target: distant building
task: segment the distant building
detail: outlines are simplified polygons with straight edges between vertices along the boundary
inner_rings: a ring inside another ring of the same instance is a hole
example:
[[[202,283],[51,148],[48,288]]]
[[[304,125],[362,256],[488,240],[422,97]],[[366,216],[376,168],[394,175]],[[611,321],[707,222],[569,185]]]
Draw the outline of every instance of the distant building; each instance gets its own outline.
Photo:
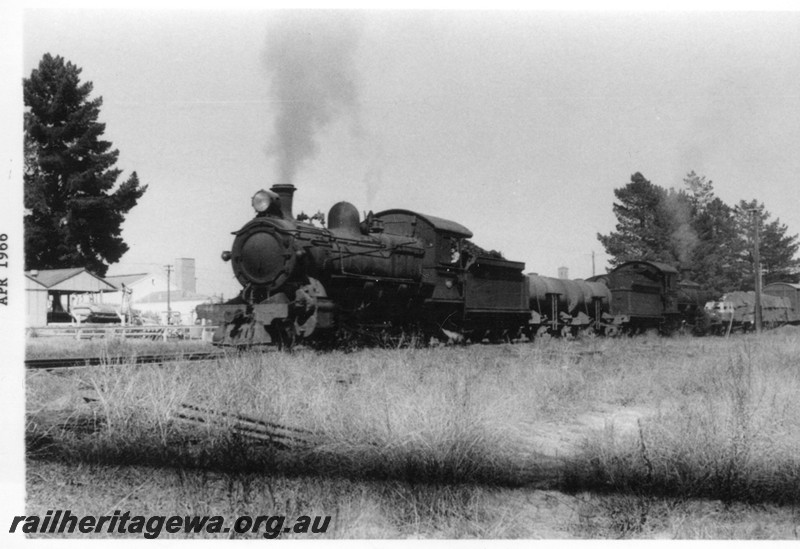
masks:
[[[161,271],[107,276],[105,279],[83,268],[44,270],[32,270],[25,273],[27,298],[26,325],[32,327],[40,327],[55,323],[71,323],[76,321],[77,309],[88,304],[107,305],[109,310],[122,309],[124,293],[128,292],[132,308],[141,312],[146,320],[167,323],[167,310],[172,311],[172,324],[193,324],[196,318],[195,310],[196,306],[209,300],[207,296],[196,294],[195,260],[191,258],[176,259],[175,270],[168,283],[167,274]]]
[[[145,272],[142,273],[108,276],[104,279],[114,286],[118,290],[104,297],[107,303],[111,303],[118,304],[122,302],[123,292],[123,288],[129,288],[132,292],[132,299],[134,302],[138,299],[153,292],[167,291],[168,287],[166,274],[158,272],[149,273]],[[170,280],[169,289],[173,291],[177,291],[178,287],[174,280]]]
[[[140,311],[147,318],[167,324],[167,310],[172,311],[172,324],[193,324],[196,318],[195,310],[196,306],[209,300],[208,296],[196,294],[195,260],[191,258],[180,258],[175,260],[175,266],[169,281],[165,270],[159,269],[153,272],[107,276],[106,280],[118,288],[118,291],[106,297],[106,302],[117,304],[121,303],[124,289],[130,289],[133,309]]]
[[[71,311],[77,304],[94,303],[104,303],[106,296],[116,291],[116,287],[97,275],[83,268],[74,268],[70,269],[34,270],[25,272],[26,282],[26,326],[39,327],[54,323],[69,323],[74,320]]]
[[[197,318],[195,310],[197,306],[208,301],[209,297],[184,290],[173,290],[169,292],[163,291],[153,292],[133,301],[133,308],[143,313],[148,313],[152,316],[158,316],[160,323],[166,323],[168,302],[169,299],[169,309],[173,316],[173,324],[193,324]]]
[[[195,260],[192,258],[179,258],[175,260],[175,277],[178,288],[196,294]]]
[[[564,266],[558,268],[558,278],[561,279],[568,279],[569,277],[569,271],[568,267]]]

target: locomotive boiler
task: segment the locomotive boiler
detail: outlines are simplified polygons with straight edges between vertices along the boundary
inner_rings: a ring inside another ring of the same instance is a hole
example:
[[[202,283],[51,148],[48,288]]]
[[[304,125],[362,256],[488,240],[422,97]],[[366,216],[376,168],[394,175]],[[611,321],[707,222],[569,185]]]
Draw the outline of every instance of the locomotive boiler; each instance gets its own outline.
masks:
[[[399,208],[368,215],[362,221],[355,206],[346,202],[337,203],[329,210],[326,228],[295,219],[291,210],[295,186],[280,184],[257,192],[251,200],[256,216],[236,232],[231,250],[222,253],[243,289],[236,298],[224,304],[206,304],[198,307],[198,317],[219,326],[213,341],[220,345],[291,344],[299,339],[330,341],[354,333],[393,333],[415,331],[438,337],[495,338],[516,334],[529,318],[526,281],[522,273],[525,264],[482,253],[467,241],[473,234],[459,223]]]

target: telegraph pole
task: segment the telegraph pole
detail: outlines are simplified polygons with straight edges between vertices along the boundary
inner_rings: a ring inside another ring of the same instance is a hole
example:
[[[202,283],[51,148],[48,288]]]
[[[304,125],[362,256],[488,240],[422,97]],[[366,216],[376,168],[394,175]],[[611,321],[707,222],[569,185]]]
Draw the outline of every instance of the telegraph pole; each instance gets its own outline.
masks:
[[[171,265],[166,265],[164,266],[167,271],[167,325],[171,325],[171,285],[170,281],[171,277],[171,273],[173,266]]]
[[[592,259],[592,275],[594,278],[595,274],[595,253],[593,250],[591,255]]]
[[[757,208],[753,208],[748,211],[752,214],[753,219],[754,233],[754,256],[755,300],[754,309],[756,333],[760,335],[762,328],[761,286],[761,273],[759,243],[759,229],[760,217]]]

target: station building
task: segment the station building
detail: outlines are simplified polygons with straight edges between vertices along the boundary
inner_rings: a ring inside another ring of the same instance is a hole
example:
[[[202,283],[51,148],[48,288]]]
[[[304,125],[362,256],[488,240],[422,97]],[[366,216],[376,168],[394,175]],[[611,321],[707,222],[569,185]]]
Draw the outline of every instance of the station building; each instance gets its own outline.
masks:
[[[103,309],[113,313],[129,306],[140,313],[147,323],[167,324],[168,309],[172,314],[171,324],[193,324],[196,318],[195,307],[210,300],[207,296],[196,294],[195,260],[191,258],[180,258],[175,260],[174,270],[169,277],[164,270],[107,276],[103,278],[83,268],[26,271],[26,327],[42,327],[55,324],[69,324],[81,320],[78,310],[88,305],[103,305]]]
[[[77,305],[89,302],[96,303],[104,303],[104,296],[117,291],[116,287],[97,275],[83,268],[73,268],[71,269],[33,270],[25,272],[26,288],[26,326],[33,327],[45,326],[49,324],[70,323],[74,320],[72,311]]]

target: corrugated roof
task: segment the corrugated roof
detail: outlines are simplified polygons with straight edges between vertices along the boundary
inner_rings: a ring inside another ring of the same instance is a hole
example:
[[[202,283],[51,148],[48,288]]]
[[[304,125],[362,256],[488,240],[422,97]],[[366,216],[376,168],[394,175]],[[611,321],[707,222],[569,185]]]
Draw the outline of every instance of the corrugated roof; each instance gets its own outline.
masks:
[[[734,291],[723,295],[721,301],[733,303],[734,307],[748,307],[753,308],[755,303],[755,291]],[[790,308],[790,303],[784,300],[785,298],[774,296],[767,294],[761,294],[761,304],[763,308]]]
[[[791,287],[797,290],[800,290],[800,284],[796,283],[782,282],[775,282],[769,284],[765,286],[764,287],[765,290],[770,287],[772,286],[783,285]]]
[[[151,275],[148,273],[141,273],[139,274],[119,275],[107,276],[106,280],[120,289],[123,283],[128,286],[146,277]]]
[[[99,276],[84,268],[72,268],[68,269],[33,270],[25,272],[25,276],[29,279],[47,288],[52,288],[80,275],[84,273],[102,283],[108,289],[100,291],[113,291],[117,287]],[[69,291],[69,288],[61,288],[59,289]]]
[[[678,273],[677,269],[671,265],[664,263],[657,262],[653,261],[639,260],[632,260],[624,263],[615,268],[612,272],[616,271],[624,267],[634,264],[647,264],[652,266],[661,271],[671,273]]]
[[[72,268],[70,269],[34,270],[25,272],[25,275],[29,278],[48,288],[75,276],[86,270],[83,268]]]

